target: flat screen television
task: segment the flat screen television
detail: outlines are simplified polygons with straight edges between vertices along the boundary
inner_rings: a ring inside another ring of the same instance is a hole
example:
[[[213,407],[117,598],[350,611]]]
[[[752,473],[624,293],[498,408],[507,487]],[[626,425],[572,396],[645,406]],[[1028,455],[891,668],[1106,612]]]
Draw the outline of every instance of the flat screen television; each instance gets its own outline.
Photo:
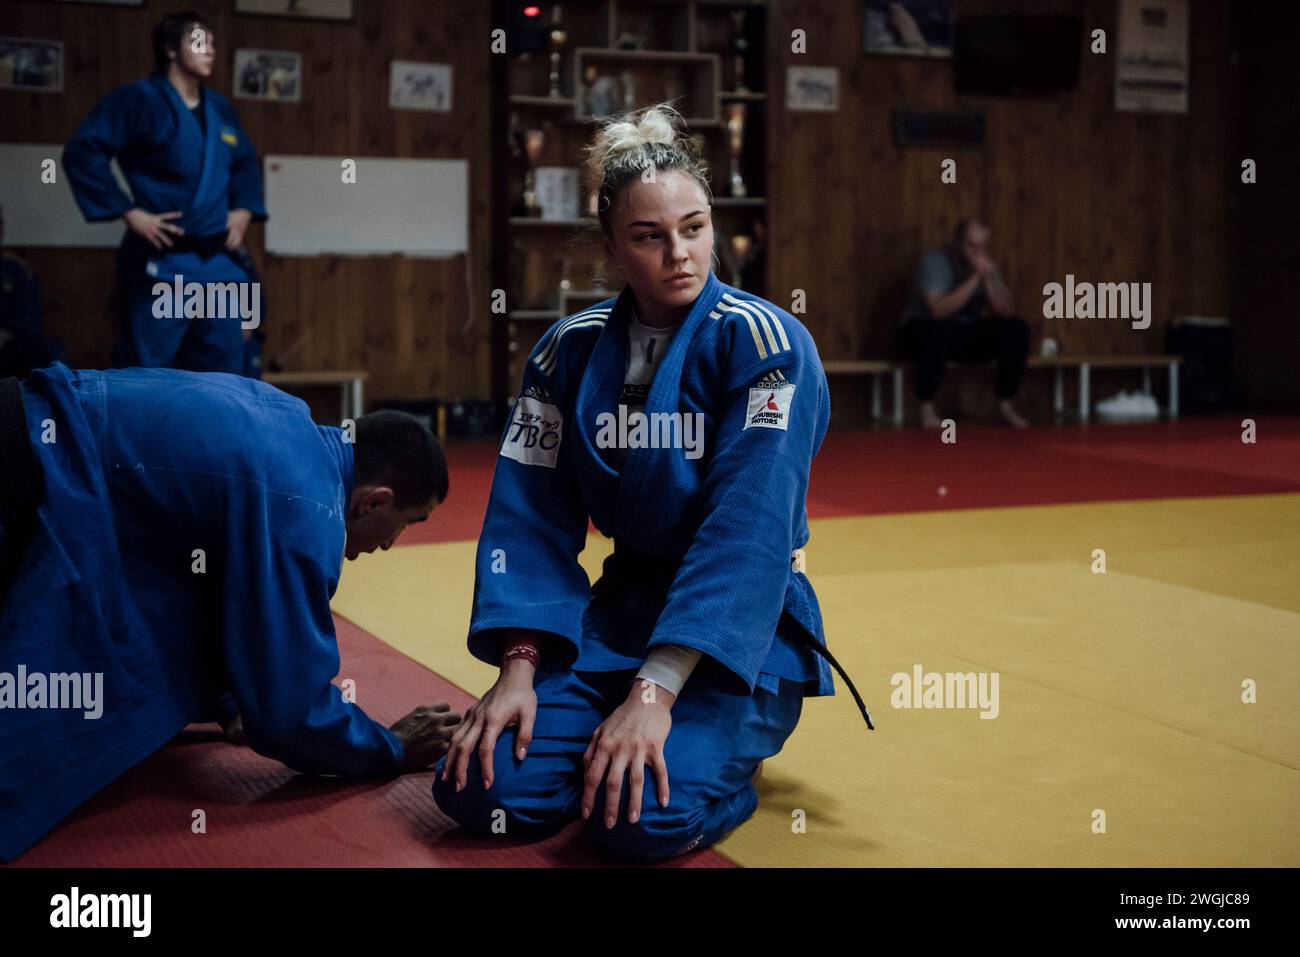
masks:
[[[1078,86],[1084,24],[1079,18],[1066,16],[988,16],[958,20],[954,40],[954,82],[958,94],[1005,96],[1040,95],[1071,89]]]

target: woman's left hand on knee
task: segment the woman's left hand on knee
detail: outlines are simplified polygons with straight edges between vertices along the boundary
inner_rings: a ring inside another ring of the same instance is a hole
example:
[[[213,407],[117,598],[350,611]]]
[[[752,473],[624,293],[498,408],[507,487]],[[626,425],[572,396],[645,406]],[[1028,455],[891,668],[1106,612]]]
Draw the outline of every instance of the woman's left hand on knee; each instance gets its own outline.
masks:
[[[620,803],[624,772],[629,773],[628,823],[635,824],[640,818],[644,781],[644,769],[649,765],[656,779],[656,791],[661,806],[667,806],[669,799],[669,781],[664,748],[671,726],[670,710],[675,698],[672,693],[650,682],[637,679],[627,699],[597,729],[584,755],[585,774],[581,816],[586,820],[592,813],[598,788],[603,784],[606,792],[604,824],[611,829],[616,822]]]

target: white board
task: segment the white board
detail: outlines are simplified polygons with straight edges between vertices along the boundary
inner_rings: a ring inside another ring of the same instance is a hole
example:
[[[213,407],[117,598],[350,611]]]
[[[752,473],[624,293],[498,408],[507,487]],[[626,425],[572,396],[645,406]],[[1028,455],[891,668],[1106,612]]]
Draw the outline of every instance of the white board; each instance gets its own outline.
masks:
[[[62,144],[24,144],[0,143],[0,202],[3,206],[5,223],[5,245],[12,247],[46,247],[110,248],[119,245],[125,226],[120,219],[99,223],[87,223],[75,203],[66,174],[61,165]],[[42,182],[42,164],[47,158],[55,161],[55,183]],[[122,188],[131,194],[115,162],[112,168]]]
[[[267,211],[266,251],[283,256],[402,254],[423,257],[448,257],[468,250],[468,164],[466,160],[428,160],[355,157],[355,182],[343,182],[344,157],[268,155],[264,162]]]

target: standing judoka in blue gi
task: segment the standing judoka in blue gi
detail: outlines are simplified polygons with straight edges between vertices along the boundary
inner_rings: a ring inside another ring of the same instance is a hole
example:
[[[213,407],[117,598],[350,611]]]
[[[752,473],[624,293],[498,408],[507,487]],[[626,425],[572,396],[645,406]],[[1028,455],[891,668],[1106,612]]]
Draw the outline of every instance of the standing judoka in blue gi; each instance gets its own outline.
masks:
[[[240,247],[250,220],[266,220],[261,172],[255,150],[228,100],[203,84],[214,68],[215,35],[199,15],[187,12],[165,16],[153,32],[156,72],[147,78],[115,89],[97,104],[66,146],[62,158],[77,202],[86,219],[93,222],[122,218],[128,227],[119,250],[117,276],[121,327],[115,360],[118,365],[239,373],[256,368],[245,359],[245,333],[261,323],[261,290]],[[156,312],[155,284],[173,285],[179,276],[183,284],[199,283],[206,289],[234,282],[254,315],[212,316],[185,318],[178,302]],[[121,189],[110,166],[115,158],[130,187],[131,196]]]
[[[598,206],[606,251],[628,280],[622,294],[555,324],[533,349],[498,458],[478,551],[469,650],[502,670],[496,682],[467,713],[435,778],[433,795],[440,808],[466,829],[483,834],[545,832],[582,815],[597,844],[624,860],[655,861],[715,842],[754,813],[758,800],[753,780],[763,759],[778,753],[797,723],[804,697],[834,694],[817,599],[802,568],[809,469],[829,422],[828,388],[815,345],[803,325],[776,305],[718,281],[710,269],[713,235],[707,180],[670,106],[607,122],[590,151],[600,182]],[[579,561],[590,519],[615,545],[593,589]]]
[[[0,858],[13,859],[83,801],[195,721],[219,718],[229,726],[237,710],[249,746],[305,773],[371,777],[425,769],[445,752],[458,717],[444,704],[418,708],[388,729],[372,720],[331,682],[340,665],[330,606],[344,559],[390,547],[408,523],[423,521],[448,492],[446,461],[429,428],[407,414],[385,410],[357,419],[354,433],[314,424],[304,403],[262,383],[229,375],[154,369],[76,372],[58,364],[33,372],[24,383],[0,379]]]

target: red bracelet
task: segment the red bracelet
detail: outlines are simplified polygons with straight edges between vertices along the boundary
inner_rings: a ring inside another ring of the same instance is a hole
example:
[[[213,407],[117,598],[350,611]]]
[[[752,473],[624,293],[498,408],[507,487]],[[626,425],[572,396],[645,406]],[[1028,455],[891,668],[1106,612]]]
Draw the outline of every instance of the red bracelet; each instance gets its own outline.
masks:
[[[535,642],[529,639],[519,639],[507,644],[502,655],[502,666],[511,659],[524,658],[532,662],[536,668],[540,665],[540,652]]]

